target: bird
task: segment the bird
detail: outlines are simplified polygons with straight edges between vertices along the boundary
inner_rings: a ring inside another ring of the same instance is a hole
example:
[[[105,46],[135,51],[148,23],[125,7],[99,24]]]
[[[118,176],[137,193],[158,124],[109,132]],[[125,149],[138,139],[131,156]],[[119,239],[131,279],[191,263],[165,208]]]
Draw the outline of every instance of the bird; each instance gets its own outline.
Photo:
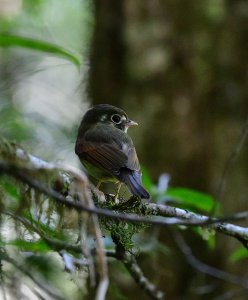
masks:
[[[128,136],[127,131],[130,126],[139,125],[127,117],[129,116],[122,109],[109,104],[98,104],[89,109],[83,117],[79,127],[75,147],[75,152],[88,173],[90,175],[98,181],[97,188],[104,182],[113,182],[118,184],[115,200],[117,199],[121,186],[124,183],[129,189],[133,196],[149,200],[150,196],[142,185],[141,180],[141,176],[140,165],[132,139]]]

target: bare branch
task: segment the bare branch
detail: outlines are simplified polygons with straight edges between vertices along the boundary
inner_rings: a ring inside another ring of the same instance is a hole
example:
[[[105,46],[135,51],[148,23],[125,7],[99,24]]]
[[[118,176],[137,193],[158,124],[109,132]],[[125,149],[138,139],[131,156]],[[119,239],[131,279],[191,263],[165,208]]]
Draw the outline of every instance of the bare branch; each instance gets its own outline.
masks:
[[[170,216],[179,218],[184,219],[188,221],[183,225],[188,225],[203,226],[207,228],[213,229],[219,232],[238,239],[240,241],[247,246],[248,242],[248,228],[222,222],[222,219],[215,218],[210,218],[206,216],[194,213],[187,210],[169,206],[151,203],[146,206],[153,211],[152,212],[162,216]],[[237,220],[241,220],[247,219],[248,213],[244,212],[236,215]],[[229,217],[235,221],[235,215]],[[228,220],[228,218],[223,218],[223,219]]]
[[[218,219],[212,219],[206,216],[193,213],[183,209],[164,205],[152,204],[154,203],[147,204],[147,208],[151,209],[152,213],[162,216],[168,215],[172,217],[146,217],[134,214],[121,213],[106,209],[94,207],[90,207],[78,202],[74,202],[66,199],[63,195],[51,189],[47,188],[44,184],[37,180],[28,176],[28,170],[14,166],[2,163],[0,163],[0,173],[4,172],[18,179],[39,191],[54,199],[61,204],[65,205],[70,208],[73,208],[77,210],[100,215],[114,219],[123,220],[127,222],[140,223],[144,223],[163,226],[168,225],[204,226],[215,230],[222,233],[236,238],[241,241],[245,245],[247,245],[248,237],[248,228],[222,222],[218,223]]]
[[[242,300],[243,298],[244,300],[247,294],[247,291],[246,290],[242,288],[243,289],[233,290],[228,291],[221,295],[211,300],[223,300],[238,299],[238,297],[243,296]]]
[[[211,276],[231,283],[237,285],[241,286],[246,289],[248,289],[248,279],[237,276],[234,275],[218,269],[208,265],[198,260],[193,254],[191,249],[186,243],[182,236],[179,232],[174,232],[173,236],[179,248],[182,252],[184,256],[187,261],[192,267],[200,272],[207,274]]]
[[[95,300],[104,300],[106,296],[107,291],[109,282],[108,275],[107,260],[105,255],[104,246],[102,240],[102,235],[101,230],[99,225],[98,216],[97,214],[91,214],[92,224],[91,230],[95,238],[96,244],[96,251],[98,270],[100,281],[97,288]],[[91,196],[90,195],[88,187],[88,181],[84,180],[83,178],[79,178],[79,180],[76,180],[75,185],[77,189],[79,199],[83,205],[85,203],[87,207],[90,207],[91,209],[95,209],[95,206]],[[74,176],[74,171],[70,173]],[[83,230],[83,228],[80,229]]]
[[[108,217],[114,219],[123,220],[127,222],[152,224],[161,226],[172,225],[202,226],[216,230],[216,231],[236,238],[243,243],[243,245],[247,247],[248,243],[248,228],[243,227],[224,222],[224,221],[235,220],[244,220],[248,218],[248,212],[244,212],[232,215],[225,218],[214,218],[190,212],[190,211],[174,207],[152,203],[146,204],[146,207],[150,213],[156,215],[152,217],[146,217],[134,214],[130,214],[122,213],[111,210],[95,207],[91,207],[82,203],[70,201],[56,191],[48,188],[41,182],[32,177],[32,170],[37,168],[43,170],[61,170],[60,174],[63,172],[73,173],[73,177],[77,180],[81,180],[87,182],[87,177],[80,171],[74,168],[62,166],[45,162],[28,154],[25,154],[23,150],[17,149],[17,156],[22,162],[25,161],[28,166],[24,168],[22,163],[22,168],[7,162],[0,162],[0,175],[6,173],[18,179],[39,191],[54,199],[58,202],[70,208],[74,208],[78,211],[84,211],[90,213]],[[69,178],[65,176],[66,183],[68,183]],[[119,210],[117,206],[115,210]]]
[[[230,173],[231,168],[235,162],[238,156],[247,137],[248,133],[248,117],[244,125],[236,143],[233,148],[229,158],[228,159],[224,168],[220,181],[216,197],[217,201],[219,201],[221,200],[223,196],[227,178],[229,171]],[[216,208],[216,204],[213,208],[213,212],[214,212]]]
[[[188,225],[189,223],[176,218],[162,218],[158,217],[150,218],[144,217],[134,214],[117,213],[111,210],[95,207],[90,207],[79,202],[70,201],[65,197],[58,192],[45,186],[43,183],[35,179],[28,174],[30,170],[25,168],[17,168],[16,166],[0,163],[0,176],[2,171],[27,184],[31,187],[57,201],[57,202],[66,206],[69,208],[73,208],[80,212],[86,212],[103,216],[115,219],[122,220],[129,222],[138,223],[145,223],[157,225]]]
[[[161,300],[165,298],[165,297],[164,293],[160,290],[145,277],[137,262],[135,258],[132,254],[125,252],[123,259],[121,259],[123,263],[129,272],[136,282],[152,299]]]
[[[152,283],[148,280],[148,278],[144,275],[135,258],[134,254],[127,252],[123,246],[118,235],[115,235],[112,231],[111,233],[112,239],[115,244],[116,248],[116,250],[114,254],[115,258],[121,261],[135,281],[143,291],[153,299],[158,300],[162,300],[165,298],[165,294],[160,290]],[[108,255],[113,257],[113,253],[109,252]]]
[[[56,291],[54,287],[50,287],[48,283],[49,282],[44,282],[40,276],[39,278],[32,273],[26,268],[18,263],[12,258],[7,255],[7,253],[1,253],[1,259],[11,264],[18,270],[28,277],[39,287],[54,299],[61,300],[65,300],[65,298],[64,297],[60,295],[59,291]]]

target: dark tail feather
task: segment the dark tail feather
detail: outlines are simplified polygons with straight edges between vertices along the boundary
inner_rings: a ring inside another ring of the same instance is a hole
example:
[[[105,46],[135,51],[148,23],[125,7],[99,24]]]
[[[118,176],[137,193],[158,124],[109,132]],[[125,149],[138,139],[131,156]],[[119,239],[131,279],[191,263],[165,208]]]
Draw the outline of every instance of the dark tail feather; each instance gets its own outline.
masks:
[[[149,193],[143,188],[141,184],[140,173],[137,171],[132,171],[128,169],[124,170],[122,169],[120,173],[120,181],[124,182],[128,187],[131,192],[134,196],[137,196],[145,199],[149,199],[150,197]]]

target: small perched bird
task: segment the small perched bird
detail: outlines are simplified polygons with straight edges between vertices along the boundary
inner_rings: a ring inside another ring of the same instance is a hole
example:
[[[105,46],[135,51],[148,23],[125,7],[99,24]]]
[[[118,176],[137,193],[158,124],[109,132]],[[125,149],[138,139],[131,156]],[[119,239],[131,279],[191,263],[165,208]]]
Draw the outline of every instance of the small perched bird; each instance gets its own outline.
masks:
[[[75,152],[90,175],[98,180],[97,188],[99,188],[102,182],[119,182],[116,197],[117,198],[122,182],[126,184],[132,194],[139,197],[148,199],[150,197],[148,192],[142,187],[140,167],[136,151],[131,138],[127,135],[127,131],[130,126],[137,125],[137,123],[129,119],[126,113],[121,109],[108,104],[99,104],[88,110],[84,116],[79,127],[77,139],[75,147]]]

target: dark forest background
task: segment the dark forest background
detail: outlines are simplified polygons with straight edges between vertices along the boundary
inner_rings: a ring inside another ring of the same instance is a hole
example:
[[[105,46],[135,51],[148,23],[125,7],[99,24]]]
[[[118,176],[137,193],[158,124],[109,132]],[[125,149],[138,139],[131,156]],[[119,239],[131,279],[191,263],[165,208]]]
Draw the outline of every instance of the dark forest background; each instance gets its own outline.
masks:
[[[169,174],[171,187],[183,187],[211,195],[218,201],[221,214],[226,215],[248,210],[248,145],[245,141],[237,153],[237,145],[248,115],[248,2],[243,0],[169,0],[123,1],[109,0],[39,1],[15,1],[10,5],[0,0],[0,34],[18,35],[47,41],[68,50],[81,60],[80,72],[76,66],[59,55],[12,46],[0,48],[0,134],[10,140],[14,140],[31,153],[45,160],[65,162],[80,167],[74,152],[74,143],[79,122],[87,108],[93,104],[108,103],[123,108],[131,118],[140,124],[137,128],[130,130],[141,163],[148,177],[156,184],[163,173]],[[203,274],[189,265],[173,237],[173,229],[166,227],[162,229],[154,228],[143,234],[144,246],[149,250],[140,252],[138,260],[146,275],[161,289],[166,291],[167,299],[246,299],[247,295],[236,286],[225,281]],[[235,255],[242,245],[238,241],[225,236],[216,235],[211,241],[190,230],[181,230],[195,257],[209,265],[244,278],[248,276],[247,256],[238,260]],[[123,271],[117,261],[110,264],[110,287],[107,299],[137,299],[137,294],[144,299],[149,299]],[[225,175],[225,186],[221,188],[222,174],[229,163],[230,168]],[[149,238],[152,232],[156,240],[156,246]],[[235,150],[237,155],[230,165],[230,155],[235,156]],[[247,226],[247,221],[240,224]]]
[[[140,159],[155,182],[162,172],[170,173],[172,185],[194,188],[220,198],[222,212],[228,214],[248,209],[247,194],[247,142],[243,147],[237,161],[228,174],[224,192],[220,196],[219,191],[222,174],[246,120],[248,109],[247,87],[248,39],[248,3],[244,1],[101,1],[95,1],[96,22],[90,52],[89,93],[94,103],[110,103],[124,108],[141,126],[131,132],[137,146]],[[169,299],[205,299],[203,295],[196,295],[200,285],[207,285],[206,289],[212,285],[212,291],[219,289],[226,291],[227,287],[194,271],[183,260],[179,261],[174,248],[171,254],[156,254],[152,262],[144,255],[144,264],[154,275],[158,283],[162,286],[168,285]],[[237,242],[221,237],[217,238],[214,250],[209,248],[195,236],[189,236],[189,242],[196,256],[208,263],[229,271],[237,270],[247,277],[247,265],[242,261],[234,266],[227,258],[237,247]],[[162,230],[159,236],[160,240],[170,247],[174,247],[169,231]],[[212,299],[211,293],[206,295],[206,299]]]

